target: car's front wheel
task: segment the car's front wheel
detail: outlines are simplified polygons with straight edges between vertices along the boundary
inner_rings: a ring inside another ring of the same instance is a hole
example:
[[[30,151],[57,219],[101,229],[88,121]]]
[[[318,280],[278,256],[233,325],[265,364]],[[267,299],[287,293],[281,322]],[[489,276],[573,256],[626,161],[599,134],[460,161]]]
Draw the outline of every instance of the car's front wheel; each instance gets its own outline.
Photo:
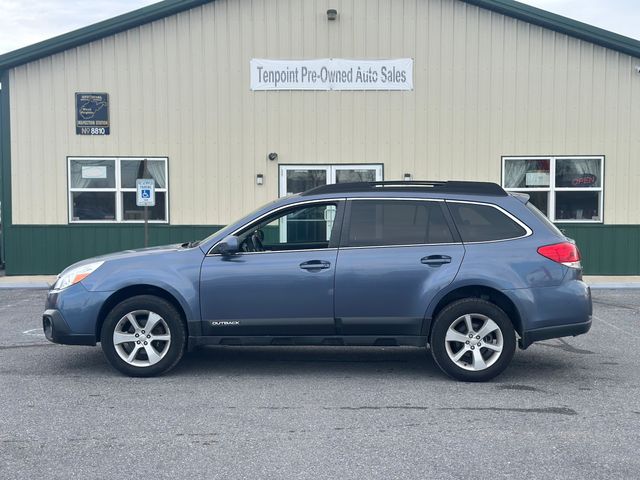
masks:
[[[125,300],[115,306],[107,316],[102,327],[101,336],[101,344],[104,353],[110,364],[126,375],[143,377],[158,375],[166,372],[175,366],[183,356],[186,343],[186,331],[180,314],[172,304],[161,298],[149,295],[140,295]]]
[[[452,378],[464,381],[487,381],[503,372],[509,364],[515,351],[516,343],[515,331],[509,318],[504,311],[494,304],[478,298],[469,298],[456,301],[447,306],[437,315],[432,330],[430,345],[433,358],[439,367]]]

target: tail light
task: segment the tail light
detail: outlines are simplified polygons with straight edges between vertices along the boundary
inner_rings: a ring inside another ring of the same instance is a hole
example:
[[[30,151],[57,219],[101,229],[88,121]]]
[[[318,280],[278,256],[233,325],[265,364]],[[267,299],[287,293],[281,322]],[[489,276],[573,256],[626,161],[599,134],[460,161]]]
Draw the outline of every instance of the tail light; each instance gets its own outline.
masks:
[[[555,244],[543,246],[536,251],[541,255],[555,262],[560,263],[568,267],[575,268],[582,268],[580,260],[581,260],[580,253],[576,245],[569,242],[564,242]]]

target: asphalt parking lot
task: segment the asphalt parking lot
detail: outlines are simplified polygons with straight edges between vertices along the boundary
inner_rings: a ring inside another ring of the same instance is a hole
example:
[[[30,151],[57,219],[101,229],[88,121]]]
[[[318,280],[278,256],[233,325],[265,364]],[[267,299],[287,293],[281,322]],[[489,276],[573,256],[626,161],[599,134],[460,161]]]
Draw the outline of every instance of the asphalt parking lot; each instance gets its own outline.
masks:
[[[214,347],[191,353],[173,372],[161,378],[135,379],[123,377],[108,366],[99,348],[50,345],[39,332],[45,292],[38,290],[0,290],[0,478],[259,478],[595,478],[639,478],[640,456],[640,290],[599,290],[594,292],[594,325],[589,335],[545,342],[517,352],[512,365],[501,377],[488,384],[460,384],[444,377],[423,349],[381,348]]]

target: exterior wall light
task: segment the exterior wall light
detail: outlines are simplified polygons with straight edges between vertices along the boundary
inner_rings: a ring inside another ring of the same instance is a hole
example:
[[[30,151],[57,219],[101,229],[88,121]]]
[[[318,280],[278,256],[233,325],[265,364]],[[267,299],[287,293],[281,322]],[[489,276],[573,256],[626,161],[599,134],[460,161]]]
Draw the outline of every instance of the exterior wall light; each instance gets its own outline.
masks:
[[[256,185],[260,186],[264,184],[264,175],[262,174],[257,174],[256,177]]]
[[[411,181],[412,179],[412,174],[408,173],[405,173],[403,177],[403,180],[406,181]]]
[[[327,13],[327,18],[329,21],[333,21],[337,19],[337,17],[338,13],[336,9],[328,9],[326,13]]]
[[[268,158],[270,161],[274,161],[278,158],[278,154],[275,152],[273,152],[268,154]]]

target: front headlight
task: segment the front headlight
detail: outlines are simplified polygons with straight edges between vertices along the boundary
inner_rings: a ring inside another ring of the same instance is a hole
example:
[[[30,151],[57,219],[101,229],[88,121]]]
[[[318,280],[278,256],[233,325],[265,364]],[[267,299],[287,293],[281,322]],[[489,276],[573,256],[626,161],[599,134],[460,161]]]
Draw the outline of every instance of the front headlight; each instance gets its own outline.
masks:
[[[54,286],[54,290],[59,290],[64,289],[81,281],[92,273],[104,263],[103,261],[99,261],[74,268],[63,275],[59,276]]]

